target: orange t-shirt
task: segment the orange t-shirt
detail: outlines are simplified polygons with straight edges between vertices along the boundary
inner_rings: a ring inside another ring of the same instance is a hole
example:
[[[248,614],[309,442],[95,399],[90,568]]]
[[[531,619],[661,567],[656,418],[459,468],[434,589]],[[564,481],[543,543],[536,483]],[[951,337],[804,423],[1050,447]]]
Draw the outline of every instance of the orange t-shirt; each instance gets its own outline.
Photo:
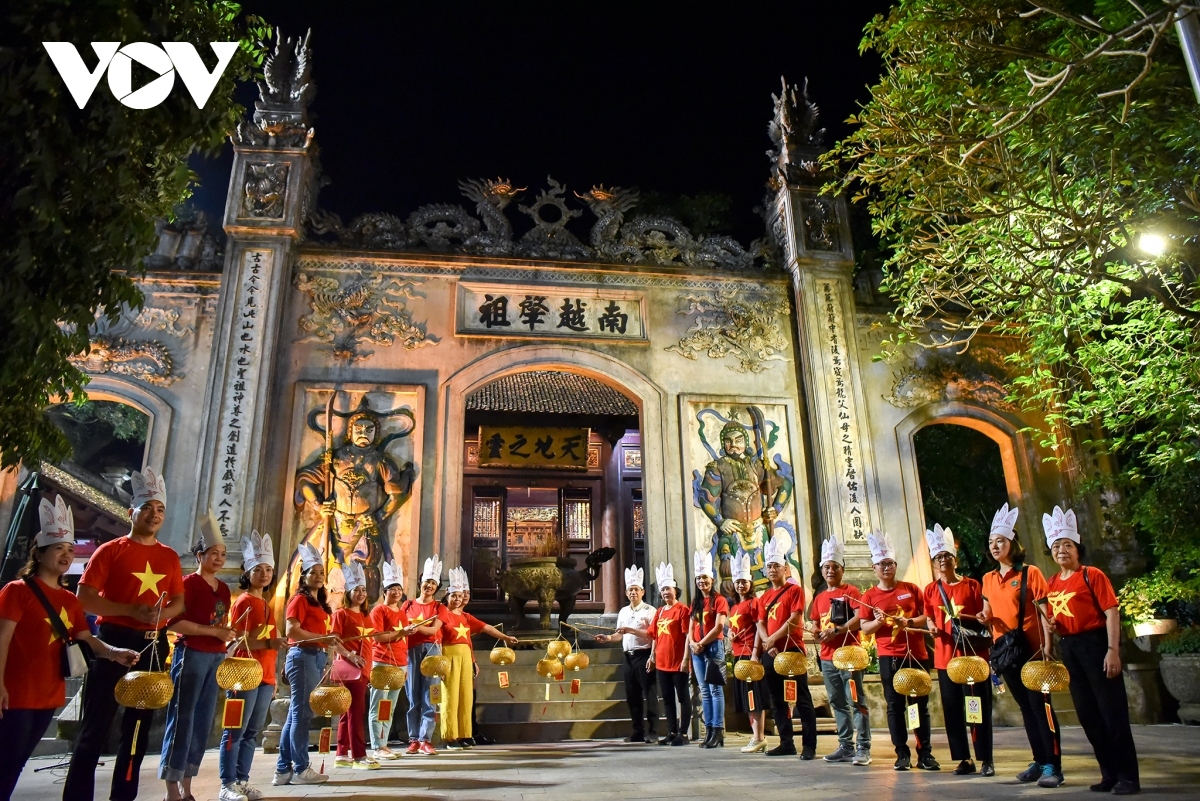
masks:
[[[167,602],[184,593],[183,578],[179,557],[173,549],[159,542],[152,545],[139,544],[127,535],[100,545],[90,558],[79,583],[94,588],[106,599],[123,604],[142,604],[153,605],[165,594]],[[116,624],[137,630],[150,631],[156,628],[155,623],[143,623],[133,618],[121,616],[103,617],[98,622]],[[157,628],[165,627],[169,621],[165,619],[158,622]]]
[[[713,596],[705,599],[702,615],[704,623],[703,627],[693,616],[692,631],[692,642],[698,642],[712,630],[716,624],[718,617],[723,614],[728,616],[730,610],[727,599],[718,593]],[[725,628],[721,627],[716,639],[722,641]]]
[[[54,632],[43,606],[23,580],[13,580],[0,589],[0,618],[16,622],[9,648],[4,677],[4,684],[9,693],[8,708],[38,710],[54,709],[65,704],[65,686],[61,664],[63,643]],[[64,589],[50,586],[36,577],[40,588],[72,637],[89,630],[84,611],[75,595]]]
[[[393,610],[384,603],[380,603],[372,609],[369,616],[370,623],[377,632],[393,632],[403,629],[410,622],[402,609]],[[372,656],[377,663],[401,666],[408,666],[408,644],[405,638],[401,638],[385,643],[373,641]]]
[[[277,628],[274,622],[269,603],[264,599],[257,598],[244,591],[233,603],[231,617],[234,624],[234,630],[240,634],[245,633],[248,639],[267,642],[268,647],[252,651],[240,646],[234,656],[255,658],[261,664],[263,671],[263,684],[276,685],[276,673],[277,651],[269,645],[269,640],[278,637]]]
[[[756,633],[755,611],[756,599],[751,598],[735,605],[729,613],[729,622],[732,638],[732,652],[735,657],[749,657],[752,651]]]
[[[998,568],[984,575],[982,585],[982,595],[990,604],[992,618],[989,624],[995,640],[1016,627],[1018,618],[1021,577],[1021,569],[1010,569],[1002,578]],[[1026,599],[1024,619],[1022,626],[1029,644],[1035,652],[1042,646],[1042,631],[1037,603],[1044,602],[1048,592],[1048,586],[1045,577],[1038,567],[1028,564],[1026,579]]]
[[[333,616],[333,625],[334,631],[343,641],[344,646],[349,650],[356,653],[366,661],[363,670],[364,675],[368,675],[372,665],[372,639],[365,636],[376,631],[369,618],[358,611],[350,608],[341,608],[334,611]]]
[[[976,655],[986,658],[990,649],[983,645],[976,645],[975,650],[968,653],[953,642],[951,617],[936,580],[925,587],[924,600],[926,612],[937,628],[934,644],[934,667],[939,670],[945,669],[952,658],[965,655]],[[959,617],[974,618],[982,611],[982,597],[980,583],[973,578],[963,577],[955,584],[942,583],[942,587],[956,610]]]
[[[333,622],[331,616],[317,602],[312,602],[303,594],[297,593],[289,600],[285,612],[285,618],[298,620],[301,628],[315,636],[333,633]],[[319,642],[310,642],[301,647],[309,647],[320,648],[324,646]],[[289,637],[289,643],[294,645],[296,640]]]
[[[482,631],[485,624],[468,613],[464,612],[453,612],[443,606],[439,613],[439,618],[443,621],[442,634],[442,642],[443,646],[456,645],[471,645],[472,636]]]
[[[804,603],[804,590],[797,584],[786,584],[783,588],[778,589],[770,588],[757,598],[755,619],[765,623],[767,635],[771,636],[783,626],[794,613],[799,612],[803,617]],[[775,648],[780,651],[804,651],[802,623],[795,623],[782,642],[776,641]]]
[[[906,582],[898,582],[892,590],[882,590],[878,586],[868,589],[861,598],[864,603],[882,610],[887,614],[908,618],[919,617],[925,613],[922,591],[916,585]],[[927,657],[924,633],[908,628],[897,639],[893,627],[885,624],[875,631],[876,648],[879,656],[905,657],[910,651],[915,659],[924,661]],[[863,606],[860,617],[865,621],[874,619],[873,609]]]
[[[844,584],[835,589],[828,588],[816,595],[809,613],[809,619],[818,623],[819,628],[823,629],[830,624],[831,601],[835,599],[846,599],[847,614],[852,618],[860,608],[851,602],[862,597],[862,593],[855,585]],[[827,642],[820,642],[820,659],[824,661],[832,661],[834,652],[839,648],[848,645],[855,645],[859,643],[858,632],[848,632],[841,637]]]
[[[650,625],[650,632],[655,641],[654,663],[657,670],[668,672],[679,672],[684,658],[688,625],[690,618],[690,607],[678,602],[669,608],[664,606],[657,609]]]
[[[1106,616],[1102,613],[1119,605],[1109,578],[1100,570],[1093,567],[1082,566],[1066,580],[1055,574],[1049,579],[1047,599],[1056,622],[1056,631],[1063,636],[1070,636],[1106,627]]]

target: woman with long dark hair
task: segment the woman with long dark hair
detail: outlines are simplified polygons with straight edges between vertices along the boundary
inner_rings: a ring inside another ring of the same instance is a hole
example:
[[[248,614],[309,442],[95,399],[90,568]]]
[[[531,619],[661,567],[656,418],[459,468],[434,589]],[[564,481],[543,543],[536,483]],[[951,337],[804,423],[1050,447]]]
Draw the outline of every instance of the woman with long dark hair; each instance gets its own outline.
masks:
[[[1109,579],[1101,569],[1081,564],[1087,553],[1080,540],[1075,513],[1070,510],[1065,512],[1056,506],[1052,515],[1043,515],[1044,536],[1060,571],[1049,578],[1047,599],[1052,611],[1051,626],[1059,636],[1062,660],[1070,676],[1070,691],[1080,724],[1093,748],[1102,776],[1101,781],[1088,788],[1093,791],[1125,795],[1140,793],[1139,765],[1129,720],[1127,696],[1123,678],[1120,654],[1120,619],[1118,602]]]
[[[1009,509],[1007,502],[994,516],[989,536],[989,554],[998,567],[984,575],[982,583],[983,609],[978,618],[990,627],[996,647],[991,655],[994,672],[1001,677],[1020,709],[1033,760],[1016,778],[1023,782],[1038,782],[1040,786],[1055,787],[1062,783],[1060,728],[1049,697],[1025,688],[1020,676],[1024,663],[1050,646],[1050,633],[1046,613],[1048,585],[1044,576],[1037,566],[1025,564],[1026,554],[1014,527],[1018,516],[1018,508]],[[1015,658],[1005,656],[1006,662],[999,662],[1001,642],[1016,639]]]
[[[679,602],[677,585],[674,578],[672,565],[661,562],[656,571],[657,587],[665,605],[656,610],[649,630],[654,640],[645,670],[656,672],[668,725],[667,735],[659,740],[659,745],[684,746],[687,742],[692,713],[688,672],[691,661],[686,646],[689,624],[689,607]]]
[[[728,616],[735,662],[750,661],[758,633],[755,621],[755,603],[749,554],[739,551],[732,560],[731,570],[736,600]],[[749,719],[751,728],[751,739],[749,744],[740,750],[744,753],[755,753],[765,751],[767,746],[764,729],[765,701],[761,692],[755,693],[756,683],[742,681],[735,676],[733,702],[735,711],[746,714]]]
[[[698,745],[703,748],[723,747],[725,707],[724,689],[725,669],[724,629],[728,618],[729,608],[727,600],[715,589],[712,553],[697,551],[694,555],[694,568],[697,591],[691,607],[692,623],[688,639],[694,675],[700,691],[703,719],[706,731],[705,739]]]

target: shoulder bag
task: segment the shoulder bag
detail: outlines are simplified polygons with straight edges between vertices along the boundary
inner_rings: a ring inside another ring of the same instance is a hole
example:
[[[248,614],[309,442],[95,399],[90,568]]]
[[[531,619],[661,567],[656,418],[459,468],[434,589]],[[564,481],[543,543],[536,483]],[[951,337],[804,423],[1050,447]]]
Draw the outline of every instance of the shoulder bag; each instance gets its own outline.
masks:
[[[1032,655],[1032,650],[1023,629],[1027,591],[1027,566],[1023,566],[1021,572],[1018,619],[1016,627],[995,639],[990,654],[990,664],[996,674],[1001,674],[1020,668]]]
[[[976,620],[968,619],[963,619],[956,613],[950,616],[952,639],[957,649],[972,652],[977,648],[985,648],[991,645],[992,635],[988,627]],[[947,610],[956,609],[945,590],[943,581],[938,578],[937,583],[938,589]]]

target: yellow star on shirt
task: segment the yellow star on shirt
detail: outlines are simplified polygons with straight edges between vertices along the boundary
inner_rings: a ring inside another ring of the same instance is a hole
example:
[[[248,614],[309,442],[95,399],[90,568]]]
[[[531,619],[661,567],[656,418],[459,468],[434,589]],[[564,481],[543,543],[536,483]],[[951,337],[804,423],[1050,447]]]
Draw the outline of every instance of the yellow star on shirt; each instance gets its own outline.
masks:
[[[660,619],[657,624],[657,633],[661,635],[664,634],[669,634],[670,626],[672,619]]]
[[[374,632],[374,629],[371,627],[357,626],[360,638],[364,638],[368,635]]]
[[[333,631],[333,622],[331,618],[327,617],[325,620],[326,634],[331,634]]]
[[[257,640],[268,640],[273,637],[276,627],[274,624],[266,623],[261,626],[257,635]]]
[[[459,638],[465,640],[469,639],[468,635],[470,631],[469,627],[465,624],[460,623],[459,625],[453,629]]]
[[[742,615],[739,613],[729,615],[728,620],[730,625],[732,629],[738,629],[740,620]]]
[[[1075,618],[1069,607],[1069,601],[1077,594],[1074,592],[1050,592],[1047,597],[1052,609],[1052,616],[1060,616]]]
[[[159,593],[158,587],[161,581],[165,578],[165,574],[160,574],[154,573],[152,568],[147,560],[144,572],[140,573],[131,573],[132,576],[140,580],[139,596],[148,592],[153,594],[157,597]]]
[[[775,620],[779,608],[778,604],[773,604],[768,614],[768,620]]]
[[[69,632],[71,627],[71,623],[69,619],[67,611],[65,607],[60,609],[59,617],[67,631]],[[50,637],[49,644],[53,644],[59,638],[51,624],[51,618],[44,618],[44,620],[50,628]]]
[[[944,605],[939,607],[948,618],[954,618],[959,616],[963,608],[962,606],[957,605],[953,599],[950,599],[950,605],[949,609]]]

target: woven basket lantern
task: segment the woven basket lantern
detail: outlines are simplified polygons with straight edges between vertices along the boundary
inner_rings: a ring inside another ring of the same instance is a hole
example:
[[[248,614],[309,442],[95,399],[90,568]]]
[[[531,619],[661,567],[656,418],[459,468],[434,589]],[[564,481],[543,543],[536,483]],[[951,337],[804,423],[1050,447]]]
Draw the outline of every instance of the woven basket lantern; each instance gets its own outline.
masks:
[[[238,692],[256,689],[262,683],[263,677],[262,665],[257,659],[244,657],[230,657],[222,661],[216,672],[216,682],[221,689]]]
[[[1043,693],[1062,692],[1068,690],[1070,683],[1070,676],[1063,663],[1057,661],[1033,659],[1027,662],[1021,672],[1022,682],[1027,689]]]
[[[370,686],[377,690],[390,691],[403,687],[406,679],[406,669],[402,666],[377,663],[372,666],[370,677]]]
[[[774,659],[773,666],[776,673],[790,677],[807,672],[808,661],[805,653],[797,651],[785,651],[777,654]]]
[[[564,668],[574,671],[578,671],[588,667],[590,660],[587,654],[582,652],[577,652],[568,655],[563,661]]]
[[[958,656],[950,660],[947,664],[946,672],[951,681],[960,684],[982,683],[990,678],[990,668],[986,660],[978,656]]]
[[[447,657],[438,654],[434,654],[425,657],[420,664],[420,671],[423,676],[428,677],[438,677],[444,679],[449,672],[451,665],[451,660]]]
[[[536,672],[540,675],[546,678],[554,678],[562,673],[563,669],[563,664],[558,658],[543,658],[538,661],[536,667]]]
[[[902,696],[928,696],[932,689],[932,681],[928,672],[918,668],[902,668],[895,673],[893,680],[894,690]]]
[[[870,658],[866,649],[858,645],[846,645],[835,650],[832,659],[834,666],[839,670],[857,671],[866,669],[870,663]]]
[[[571,653],[573,649],[570,643],[565,640],[560,639],[551,641],[547,647],[547,656],[552,659],[563,659]]]
[[[734,676],[739,680],[745,682],[754,682],[762,680],[765,674],[765,671],[761,663],[749,660],[741,660],[736,663],[734,667]]]
[[[310,693],[309,702],[312,709],[317,716],[324,717],[330,717],[343,714],[350,708],[352,700],[350,689],[340,685],[319,685]]]
[[[130,671],[117,682],[114,691],[116,700],[123,706],[139,709],[157,709],[167,706],[173,695],[173,683],[168,673],[160,671]]]
[[[496,665],[505,666],[515,663],[515,651],[507,646],[498,645],[491,650],[489,657],[491,662]]]

